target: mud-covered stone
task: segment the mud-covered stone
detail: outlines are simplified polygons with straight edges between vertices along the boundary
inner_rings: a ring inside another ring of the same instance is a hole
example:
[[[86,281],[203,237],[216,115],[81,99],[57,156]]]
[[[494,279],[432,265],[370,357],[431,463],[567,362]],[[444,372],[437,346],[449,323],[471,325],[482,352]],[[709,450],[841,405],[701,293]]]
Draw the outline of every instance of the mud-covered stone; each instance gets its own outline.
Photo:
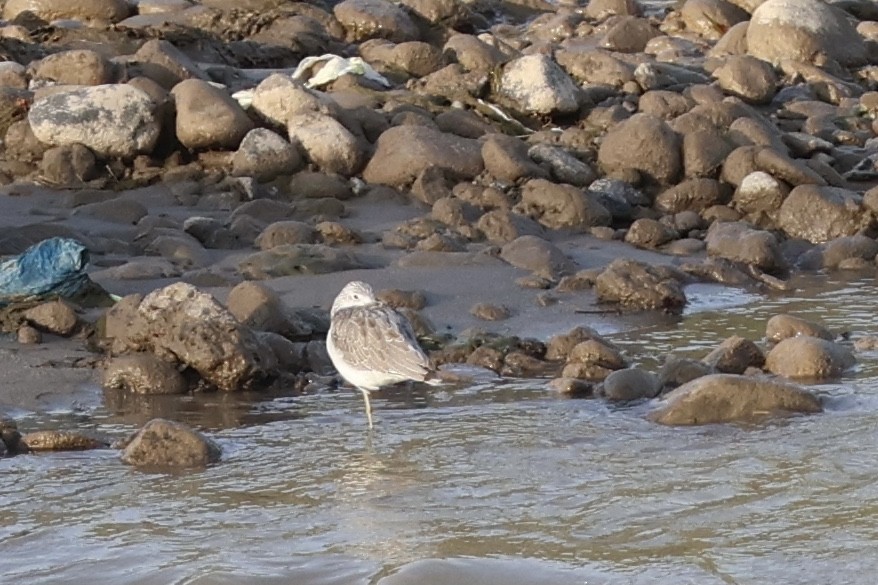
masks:
[[[589,193],[572,185],[552,183],[544,179],[533,179],[522,186],[521,201],[513,209],[518,213],[531,217],[544,226],[551,229],[567,229],[578,232],[586,232],[591,226],[609,225],[612,219],[608,210]]]
[[[42,331],[62,336],[70,336],[76,331],[79,324],[79,319],[74,308],[68,303],[62,300],[56,300],[43,303],[29,309],[24,314],[25,319],[32,325]]]
[[[637,114],[629,119],[613,127],[602,140],[597,160],[607,173],[635,169],[650,179],[663,184],[668,184],[677,179],[682,170],[681,137],[663,121],[647,114]]]
[[[744,222],[715,222],[710,228],[705,239],[708,255],[751,265],[767,271],[777,270],[785,265],[777,238],[769,231],[757,230],[752,228]]]
[[[222,452],[220,447],[211,439],[199,432],[181,423],[163,419],[153,419],[144,425],[132,438],[121,454],[122,461],[127,464],[146,469],[189,468],[205,467],[220,460]]]
[[[33,432],[22,435],[21,440],[29,451],[77,451],[104,448],[108,447],[107,442],[89,436],[78,432],[53,430],[46,430]]]
[[[681,313],[687,301],[680,282],[666,268],[650,266],[644,263],[628,259],[616,259],[596,278],[595,287],[598,298],[601,302],[618,304],[629,310],[662,310],[672,313]]]
[[[137,394],[149,395],[182,394],[187,392],[189,388],[185,379],[175,364],[149,353],[143,353],[112,357],[105,365],[103,374],[102,383],[103,388],[118,389]]]

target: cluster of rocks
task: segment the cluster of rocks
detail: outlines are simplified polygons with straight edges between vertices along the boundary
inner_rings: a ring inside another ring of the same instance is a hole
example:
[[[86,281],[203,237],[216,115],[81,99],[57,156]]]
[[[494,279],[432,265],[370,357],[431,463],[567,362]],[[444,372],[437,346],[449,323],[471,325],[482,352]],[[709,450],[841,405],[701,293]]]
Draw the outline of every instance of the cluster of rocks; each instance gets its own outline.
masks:
[[[789,268],[860,268],[874,265],[878,191],[865,188],[878,179],[876,134],[878,55],[874,8],[865,0],[832,5],[816,0],[688,0],[662,18],[646,14],[635,0],[595,0],[583,7],[531,2],[494,24],[496,6],[441,0],[346,0],[333,6],[251,1],[247,11],[220,0],[200,4],[139,2],[135,11],[123,0],[7,2],[0,36],[9,58],[0,68],[0,103],[6,140],[0,170],[9,180],[25,176],[64,186],[138,185],[161,179],[175,186],[179,202],[236,209],[226,221],[194,217],[183,226],[155,225],[141,247],[169,262],[120,268],[117,273],[178,275],[204,266],[204,249],[256,245],[261,251],[238,267],[243,278],[270,278],[303,269],[340,270],[367,265],[353,251],[337,249],[364,239],[338,222],[348,198],[395,191],[430,207],[429,214],[381,234],[385,247],[457,252],[477,246],[501,246],[500,257],[535,272],[553,286],[566,276],[581,287],[593,280],[601,299],[627,307],[679,311],[685,301],[680,285],[691,278],[776,285]],[[621,267],[603,279],[577,273],[548,242],[557,233],[586,233],[683,256],[706,250],[709,260],[688,263],[672,274],[651,274],[649,267]],[[249,72],[259,48],[263,67],[289,67],[324,51],[358,55],[384,77],[349,74],[337,78],[275,73],[256,83]],[[150,218],[134,199],[84,200],[79,211],[145,223]],[[547,241],[543,255],[522,258],[520,237]],[[55,22],[61,41],[38,42],[47,22]],[[630,294],[619,277],[643,283],[650,295]],[[503,319],[502,306],[474,311],[488,319]],[[74,39],[94,48],[64,48]],[[192,34],[167,35],[175,26]],[[240,103],[231,93],[248,88]]]

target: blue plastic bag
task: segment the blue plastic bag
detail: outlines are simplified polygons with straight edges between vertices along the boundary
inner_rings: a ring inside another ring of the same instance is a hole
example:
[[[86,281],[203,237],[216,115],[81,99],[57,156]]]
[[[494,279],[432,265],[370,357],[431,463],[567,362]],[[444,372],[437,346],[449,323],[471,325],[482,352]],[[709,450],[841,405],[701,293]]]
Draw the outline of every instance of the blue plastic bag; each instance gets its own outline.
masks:
[[[74,297],[83,292],[92,284],[85,270],[89,260],[88,250],[78,241],[66,238],[57,237],[42,241],[30,247],[18,256],[0,262],[0,306],[18,302],[37,300],[49,297]]]

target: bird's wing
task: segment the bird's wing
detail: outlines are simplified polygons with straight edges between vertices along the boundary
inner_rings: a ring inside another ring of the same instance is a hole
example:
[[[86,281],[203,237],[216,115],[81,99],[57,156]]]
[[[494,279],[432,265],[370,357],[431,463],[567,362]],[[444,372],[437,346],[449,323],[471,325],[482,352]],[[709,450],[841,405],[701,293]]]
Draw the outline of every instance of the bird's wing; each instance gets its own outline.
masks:
[[[387,306],[379,305],[366,307],[354,307],[340,311],[333,320],[333,325],[331,329],[332,341],[343,354],[349,365],[357,369],[381,371],[398,375],[408,379],[421,380],[431,368],[429,360],[419,345],[408,321],[404,316]]]

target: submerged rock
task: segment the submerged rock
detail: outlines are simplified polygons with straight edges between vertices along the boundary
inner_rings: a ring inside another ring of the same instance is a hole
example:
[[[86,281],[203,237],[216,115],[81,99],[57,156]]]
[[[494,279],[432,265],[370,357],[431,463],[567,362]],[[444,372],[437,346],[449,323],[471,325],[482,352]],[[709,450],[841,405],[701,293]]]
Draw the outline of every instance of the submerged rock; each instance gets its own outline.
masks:
[[[652,398],[659,394],[661,387],[658,377],[653,373],[637,368],[627,368],[611,372],[598,388],[598,393],[609,400],[621,402]]]
[[[181,423],[163,419],[154,419],[145,424],[132,438],[121,454],[121,458],[124,463],[138,467],[162,469],[169,468],[180,468],[203,467],[219,461],[222,453],[220,448],[213,440]]]
[[[766,361],[766,369],[772,373],[794,379],[817,380],[825,380],[839,377],[846,369],[851,367],[857,362],[850,350],[839,344],[823,339],[807,336],[799,336],[785,339],[779,342],[768,354]]]
[[[766,325],[766,332],[765,336],[768,341],[777,343],[785,339],[800,336],[808,336],[823,339],[829,341],[833,341],[834,337],[826,328],[819,324],[788,314],[779,314],[770,318]]]
[[[109,447],[108,443],[80,433],[67,431],[47,430],[28,433],[21,437],[21,441],[25,443],[27,450],[34,451],[66,451],[95,449]]]
[[[672,425],[695,425],[760,419],[767,416],[799,413],[806,414],[822,412],[822,406],[818,398],[809,392],[795,385],[773,379],[726,374],[711,374],[691,381],[666,395],[659,408],[649,415],[650,419],[661,424]]]

